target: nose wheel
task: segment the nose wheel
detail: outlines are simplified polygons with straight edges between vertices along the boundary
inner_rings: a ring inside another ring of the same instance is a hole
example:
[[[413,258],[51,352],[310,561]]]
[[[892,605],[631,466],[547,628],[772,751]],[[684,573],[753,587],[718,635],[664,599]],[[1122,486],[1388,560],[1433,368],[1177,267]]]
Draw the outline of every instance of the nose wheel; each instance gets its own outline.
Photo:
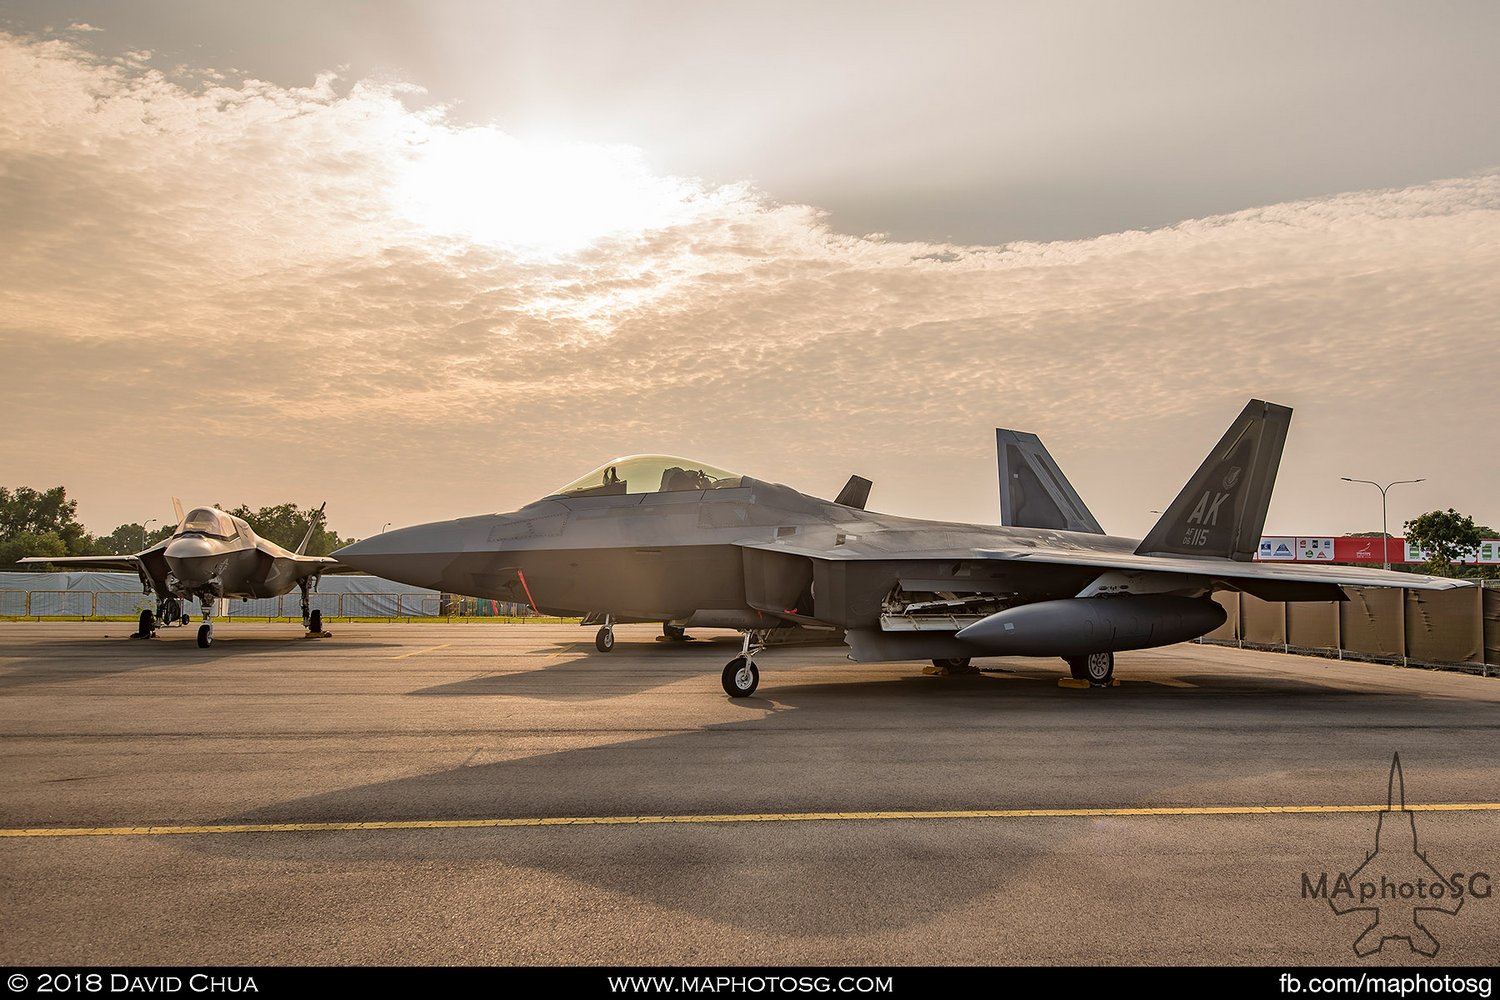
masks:
[[[759,671],[754,661],[747,656],[739,656],[729,662],[724,669],[722,676],[722,684],[725,691],[731,698],[743,698],[751,696],[757,688],[759,681]]]
[[[615,637],[613,629],[611,625],[607,624],[600,628],[596,634],[595,643],[597,650],[602,653],[609,653],[614,648],[615,642]]]
[[[759,685],[759,671],[753,657],[764,650],[767,631],[745,631],[740,655],[727,664],[722,674],[722,685],[726,693],[732,698],[745,698],[751,696]]]

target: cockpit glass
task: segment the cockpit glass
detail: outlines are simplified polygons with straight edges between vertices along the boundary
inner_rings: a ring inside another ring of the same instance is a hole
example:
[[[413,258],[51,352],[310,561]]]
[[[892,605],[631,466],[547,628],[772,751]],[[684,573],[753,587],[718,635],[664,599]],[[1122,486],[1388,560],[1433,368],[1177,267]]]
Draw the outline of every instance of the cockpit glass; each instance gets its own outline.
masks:
[[[232,538],[236,533],[236,528],[231,519],[221,511],[211,508],[198,508],[193,510],[186,516],[180,529],[181,532],[193,532],[220,538]]]
[[[617,459],[556,490],[551,496],[580,497],[710,490],[739,487],[743,477],[725,470],[680,458],[658,455],[637,455]]]

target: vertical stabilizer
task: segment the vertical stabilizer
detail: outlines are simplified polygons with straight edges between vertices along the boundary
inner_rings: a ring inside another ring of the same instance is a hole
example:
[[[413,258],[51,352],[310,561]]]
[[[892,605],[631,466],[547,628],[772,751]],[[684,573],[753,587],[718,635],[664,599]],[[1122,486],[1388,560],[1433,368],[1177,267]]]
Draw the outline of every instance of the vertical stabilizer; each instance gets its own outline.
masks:
[[[1037,436],[1029,433],[996,428],[999,478],[1001,525],[1014,527],[1045,528],[1100,534],[1105,533]]]
[[[317,510],[313,512],[310,518],[308,529],[301,542],[295,551],[299,555],[304,554],[307,547],[316,529],[326,507],[326,500]]]
[[[844,506],[864,510],[873,484],[873,482],[856,475],[851,476],[836,498],[834,502]]]
[[[1251,400],[1136,551],[1140,554],[1210,556],[1249,562],[1256,555],[1292,413],[1289,407],[1258,400]]]

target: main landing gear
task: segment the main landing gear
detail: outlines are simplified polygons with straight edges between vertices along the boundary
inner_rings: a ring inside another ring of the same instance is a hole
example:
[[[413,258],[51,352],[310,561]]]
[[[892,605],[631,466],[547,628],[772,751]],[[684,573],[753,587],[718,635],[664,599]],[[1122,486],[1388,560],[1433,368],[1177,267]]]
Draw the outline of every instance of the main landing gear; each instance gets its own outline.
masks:
[[[138,632],[132,635],[131,638],[144,639],[153,638],[155,633],[155,618],[152,610],[146,609],[140,612],[138,623]]]
[[[1113,684],[1114,655],[1111,651],[1064,658],[1070,669],[1073,679],[1086,681],[1093,687],[1109,687]]]
[[[674,625],[669,622],[664,622],[662,628],[664,638],[669,641],[679,642],[687,640],[686,630],[685,626]]]
[[[748,698],[755,692],[759,682],[759,671],[753,657],[765,649],[763,632],[745,631],[741,654],[727,664],[721,677],[723,689],[731,698]]]
[[[321,609],[310,609],[310,590],[312,578],[306,578],[299,584],[301,592],[301,609],[303,625],[310,636],[322,637],[331,634],[324,632]]]

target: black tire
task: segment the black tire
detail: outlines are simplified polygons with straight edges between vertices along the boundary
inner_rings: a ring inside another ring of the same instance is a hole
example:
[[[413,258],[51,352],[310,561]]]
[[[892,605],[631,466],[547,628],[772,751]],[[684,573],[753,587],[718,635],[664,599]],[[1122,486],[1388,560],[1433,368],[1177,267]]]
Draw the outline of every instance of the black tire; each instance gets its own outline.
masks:
[[[931,661],[934,667],[945,669],[956,670],[968,668],[971,664],[971,657],[953,657],[949,658],[934,659]]]
[[[686,631],[684,626],[679,626],[668,623],[663,623],[663,636],[670,641],[684,641],[686,638]]]
[[[1091,686],[1104,687],[1112,686],[1113,681],[1114,653],[1094,653],[1086,655],[1066,658],[1072,677],[1077,680],[1087,681]]]
[[[310,612],[308,628],[311,633],[321,633],[323,629],[321,609],[315,609]]]
[[[137,638],[150,638],[155,628],[155,620],[153,612],[149,609],[145,609],[140,612],[138,623],[138,629]]]
[[[201,648],[208,648],[212,645],[213,639],[212,628],[211,624],[205,623],[200,626],[197,635],[197,645]]]
[[[180,619],[180,623],[185,626],[189,624],[191,619],[189,614],[183,613]]]
[[[731,698],[742,698],[751,696],[758,687],[759,677],[758,668],[753,660],[743,656],[739,656],[729,662],[724,669],[721,680],[723,688]]]
[[[615,639],[612,627],[605,626],[600,628],[596,635],[595,644],[599,652],[603,653],[607,653],[611,652],[615,644]]]

